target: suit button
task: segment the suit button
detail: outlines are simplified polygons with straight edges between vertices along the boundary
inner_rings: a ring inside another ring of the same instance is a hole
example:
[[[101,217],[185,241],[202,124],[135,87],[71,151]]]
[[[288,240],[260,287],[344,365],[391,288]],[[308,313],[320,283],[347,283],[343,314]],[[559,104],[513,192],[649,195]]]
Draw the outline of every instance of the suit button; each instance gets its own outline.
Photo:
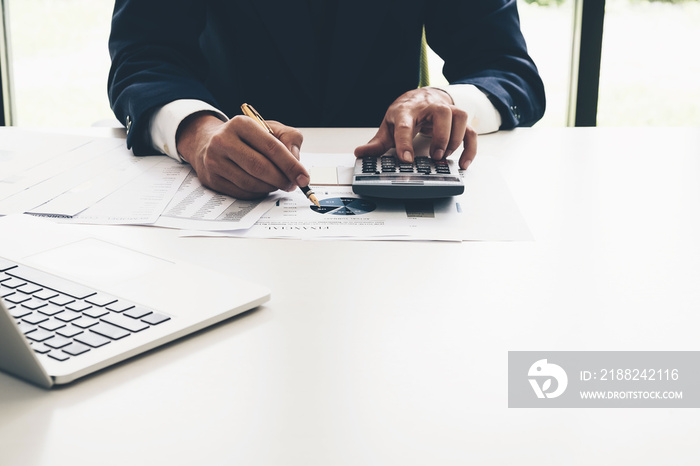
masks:
[[[126,133],[128,134],[130,131],[132,125],[132,121],[130,116],[127,115],[126,120]]]
[[[519,120],[520,120],[521,116],[519,112],[519,108],[515,105],[510,107],[511,112],[516,119]]]

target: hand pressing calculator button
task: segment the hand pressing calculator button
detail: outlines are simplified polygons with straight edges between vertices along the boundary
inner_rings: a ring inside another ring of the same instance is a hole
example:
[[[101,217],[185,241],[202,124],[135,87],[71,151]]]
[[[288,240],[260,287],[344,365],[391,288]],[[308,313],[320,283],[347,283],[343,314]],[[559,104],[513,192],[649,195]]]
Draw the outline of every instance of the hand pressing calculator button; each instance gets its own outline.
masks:
[[[396,199],[423,199],[440,198],[458,195],[464,193],[464,185],[463,180],[454,161],[449,159],[436,161],[426,156],[416,157],[413,163],[405,163],[400,161],[393,155],[384,155],[377,157],[364,157],[356,159],[353,175],[352,187],[354,193],[365,196]]]

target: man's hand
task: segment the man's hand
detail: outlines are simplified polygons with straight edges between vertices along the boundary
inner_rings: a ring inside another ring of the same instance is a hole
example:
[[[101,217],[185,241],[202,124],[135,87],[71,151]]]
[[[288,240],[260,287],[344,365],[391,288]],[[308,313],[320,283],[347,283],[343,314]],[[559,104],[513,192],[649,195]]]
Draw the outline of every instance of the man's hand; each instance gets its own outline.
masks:
[[[459,160],[459,167],[465,170],[475,157],[477,145],[477,134],[467,123],[467,114],[462,110],[454,106],[451,97],[444,91],[432,88],[421,88],[407,92],[394,101],[388,109],[377,133],[367,144],[356,148],[355,153],[356,157],[369,156],[378,156],[395,147],[399,159],[405,162],[412,162],[414,158],[413,139],[419,132],[432,137],[430,148],[430,155],[433,159],[440,160],[450,155],[464,142],[464,149]]]
[[[197,113],[187,118],[181,123],[177,137],[177,148],[183,159],[192,165],[203,185],[222,193],[241,199],[249,199],[258,198],[278,189],[292,191],[298,186],[307,186],[310,179],[308,173],[299,161],[299,152],[303,139],[302,134],[297,130],[274,121],[268,121],[276,136],[271,135],[253,119],[246,116],[236,116],[226,123],[209,113]]]

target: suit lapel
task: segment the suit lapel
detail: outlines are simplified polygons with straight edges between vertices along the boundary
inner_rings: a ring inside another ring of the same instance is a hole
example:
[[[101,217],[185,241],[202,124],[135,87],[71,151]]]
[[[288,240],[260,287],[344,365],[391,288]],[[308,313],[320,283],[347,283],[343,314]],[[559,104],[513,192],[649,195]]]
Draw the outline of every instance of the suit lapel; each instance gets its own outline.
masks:
[[[268,2],[257,0],[250,1],[258,11],[260,16],[267,26],[288,66],[299,81],[311,99],[318,100],[319,78],[319,63],[318,49],[315,43],[312,25],[306,0],[287,0],[274,3],[272,8]]]

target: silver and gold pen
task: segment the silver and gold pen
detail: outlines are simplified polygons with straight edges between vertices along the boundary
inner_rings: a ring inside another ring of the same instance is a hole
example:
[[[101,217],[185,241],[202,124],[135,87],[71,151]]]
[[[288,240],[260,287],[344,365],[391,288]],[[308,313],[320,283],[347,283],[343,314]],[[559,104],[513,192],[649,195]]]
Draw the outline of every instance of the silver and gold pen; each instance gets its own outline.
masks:
[[[272,129],[269,125],[255,109],[250,105],[245,103],[240,107],[245,115],[254,119],[255,120],[268,131],[268,133],[274,136],[275,135]],[[318,207],[321,207],[312,189],[308,186],[304,187],[300,186],[300,189],[310,201]]]

